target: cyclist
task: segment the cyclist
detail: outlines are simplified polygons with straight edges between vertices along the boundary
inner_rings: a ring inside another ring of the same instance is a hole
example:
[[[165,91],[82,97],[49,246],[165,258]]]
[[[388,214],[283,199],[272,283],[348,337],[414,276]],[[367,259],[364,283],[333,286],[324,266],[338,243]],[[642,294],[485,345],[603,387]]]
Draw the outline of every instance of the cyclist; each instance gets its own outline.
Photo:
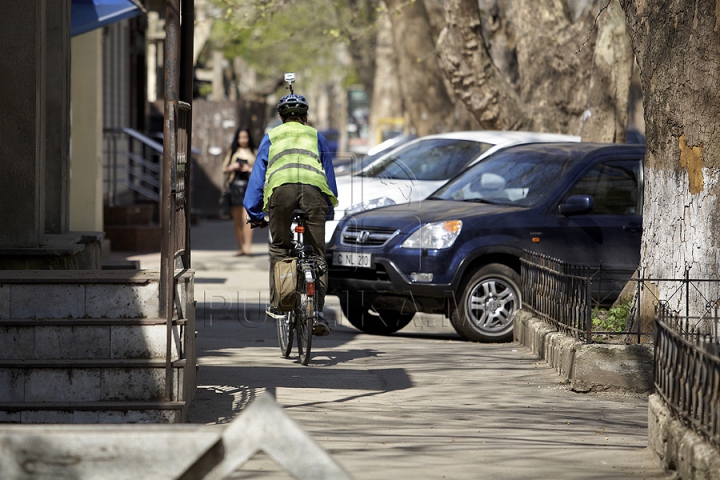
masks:
[[[302,95],[292,93],[282,97],[276,106],[283,123],[266,134],[260,144],[254,166],[251,173],[244,200],[249,224],[261,227],[269,226],[271,239],[270,252],[270,281],[271,299],[274,289],[272,274],[275,263],[290,255],[292,214],[294,209],[303,209],[309,214],[306,222],[305,243],[311,245],[323,273],[319,279],[317,291],[318,320],[314,328],[314,334],[320,336],[328,335],[330,330],[322,312],[327,286],[327,267],[325,261],[325,220],[334,218],[333,207],[337,205],[337,188],[329,149],[325,138],[315,129],[307,125],[309,105]],[[273,317],[276,313],[271,308],[268,313]],[[269,222],[265,221],[264,211],[268,214]]]

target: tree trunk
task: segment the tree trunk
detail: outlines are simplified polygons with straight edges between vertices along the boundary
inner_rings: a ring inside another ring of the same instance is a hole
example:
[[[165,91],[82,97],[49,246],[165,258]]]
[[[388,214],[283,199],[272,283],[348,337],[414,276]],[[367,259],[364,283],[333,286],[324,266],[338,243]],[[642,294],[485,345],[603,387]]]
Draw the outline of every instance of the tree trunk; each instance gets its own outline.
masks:
[[[581,135],[583,141],[625,143],[628,120],[628,103],[634,58],[629,38],[626,33],[624,13],[617,0],[611,0],[598,19],[598,32],[593,55],[593,61],[589,93],[586,119],[582,125]]]
[[[435,45],[431,34],[426,11],[422,1],[407,2],[403,0],[386,0],[392,25],[395,50],[398,60],[398,70],[400,86],[405,109],[409,116],[409,120],[419,136],[446,131],[448,125],[453,123],[454,108],[445,87],[435,54]]]
[[[720,250],[719,246],[720,208],[718,195],[720,190],[720,96],[720,15],[715,2],[704,0],[658,0],[651,3],[619,0],[626,14],[627,25],[639,68],[644,93],[645,123],[647,146],[645,165],[644,226],[641,256],[641,267],[646,278],[682,278],[688,268],[690,278],[718,279],[720,272]],[[703,295],[690,298],[692,315],[703,314],[707,303],[716,303],[720,294],[717,283],[703,283],[694,285]],[[671,282],[657,282],[660,299],[671,300],[670,307],[684,314],[684,289],[679,295]]]
[[[513,64],[503,68],[514,76],[509,79],[496,67],[482,36],[481,13],[476,0],[446,0],[445,7],[447,25],[438,42],[438,52],[442,66],[451,82],[456,95],[465,103],[485,129],[522,129],[576,134],[580,134],[582,113],[586,110],[595,36],[591,16],[584,15],[574,22],[563,0],[518,0],[508,3],[506,12],[500,4],[491,10],[494,25],[504,13],[513,28],[512,42],[516,47],[517,70]],[[519,91],[513,86],[516,78]]]
[[[515,130],[526,128],[530,123],[519,97],[512,86],[503,77],[493,63],[484,43],[481,30],[480,11],[476,0],[445,0],[445,16],[447,25],[438,39],[437,51],[440,64],[453,87],[456,96],[467,105],[484,129]]]
[[[515,28],[516,36],[520,97],[527,104],[532,121],[531,126],[533,130],[573,134],[580,135],[582,114],[587,107],[587,98],[596,30],[592,28],[593,16],[583,15],[573,22],[567,4],[562,0],[517,0],[510,3],[509,15]]]
[[[377,0],[347,0],[347,6],[337,2],[332,2],[336,9],[339,25],[344,28],[347,41],[348,50],[357,74],[369,98],[373,96],[375,73],[375,37],[368,34],[367,26],[376,23],[376,16]]]
[[[389,18],[385,15],[381,15],[377,20],[377,36],[375,52],[375,74],[373,94],[371,99],[370,120],[370,141],[372,146],[383,141],[378,136],[380,121],[384,119],[397,119],[403,117],[403,109],[399,82],[398,84],[397,60],[395,55],[393,43],[392,24]]]
[[[517,88],[518,72],[517,66],[515,33],[508,12],[509,6],[512,0],[479,0],[479,7],[483,13],[481,16],[482,32],[486,47],[495,65],[499,70],[505,80]]]

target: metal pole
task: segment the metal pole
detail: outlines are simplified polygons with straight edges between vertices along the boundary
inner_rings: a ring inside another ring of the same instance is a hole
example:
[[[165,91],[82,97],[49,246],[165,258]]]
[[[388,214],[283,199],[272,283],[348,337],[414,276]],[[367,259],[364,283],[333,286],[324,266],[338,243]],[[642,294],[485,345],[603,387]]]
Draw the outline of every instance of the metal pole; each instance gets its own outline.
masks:
[[[586,330],[586,342],[590,345],[592,342],[592,317],[591,294],[591,289],[592,283],[589,277],[586,277],[586,312],[585,316]]]
[[[180,100],[192,106],[186,121],[187,148],[186,157],[184,190],[185,200],[184,208],[185,226],[185,238],[183,258],[183,266],[191,269],[191,191],[191,173],[193,160],[192,155],[192,110],[193,88],[194,54],[193,48],[194,40],[194,0],[182,0],[181,58],[180,73]]]
[[[689,312],[689,269],[685,269],[685,291],[686,315],[685,315],[688,321],[690,317]]]
[[[641,325],[640,327],[641,319],[641,304],[642,306],[641,297],[641,283],[639,278],[637,282],[636,303],[635,309],[637,336],[639,345],[641,342]],[[638,270],[638,275],[642,278],[644,278],[644,273],[641,276],[641,272],[645,272],[644,271],[644,267]]]
[[[165,315],[167,328],[166,349],[166,375],[165,394],[166,400],[172,400],[172,335],[174,273],[174,204],[173,165],[176,159],[176,124],[179,83],[178,58],[178,31],[180,23],[180,11],[179,0],[166,0],[166,18],[164,114],[163,158],[161,192],[161,222],[162,234],[161,257],[160,286],[160,303],[161,315]]]

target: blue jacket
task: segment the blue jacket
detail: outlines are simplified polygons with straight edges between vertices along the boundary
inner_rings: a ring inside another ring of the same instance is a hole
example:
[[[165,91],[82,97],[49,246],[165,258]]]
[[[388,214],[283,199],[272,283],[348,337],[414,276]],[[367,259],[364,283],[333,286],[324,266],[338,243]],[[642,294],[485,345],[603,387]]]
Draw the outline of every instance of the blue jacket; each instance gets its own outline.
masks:
[[[263,191],[268,163],[268,156],[271,143],[268,133],[266,134],[261,141],[255,161],[246,190],[243,204],[251,221],[261,222],[265,215],[262,210],[263,206]],[[328,186],[336,197],[338,194],[334,171],[331,158],[331,153],[327,143],[323,135],[318,132],[318,149],[325,174],[327,178]],[[329,210],[326,218],[330,220],[334,218],[334,208],[328,199],[328,204]]]

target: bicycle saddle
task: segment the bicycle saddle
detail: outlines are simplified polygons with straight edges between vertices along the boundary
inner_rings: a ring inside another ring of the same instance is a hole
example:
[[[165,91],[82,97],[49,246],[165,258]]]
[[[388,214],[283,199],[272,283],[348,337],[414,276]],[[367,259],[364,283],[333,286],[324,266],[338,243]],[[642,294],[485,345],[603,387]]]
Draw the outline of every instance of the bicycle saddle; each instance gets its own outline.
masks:
[[[295,218],[299,217],[300,218],[304,220],[308,218],[308,214],[305,210],[301,209],[294,209],[292,213],[292,217]]]

